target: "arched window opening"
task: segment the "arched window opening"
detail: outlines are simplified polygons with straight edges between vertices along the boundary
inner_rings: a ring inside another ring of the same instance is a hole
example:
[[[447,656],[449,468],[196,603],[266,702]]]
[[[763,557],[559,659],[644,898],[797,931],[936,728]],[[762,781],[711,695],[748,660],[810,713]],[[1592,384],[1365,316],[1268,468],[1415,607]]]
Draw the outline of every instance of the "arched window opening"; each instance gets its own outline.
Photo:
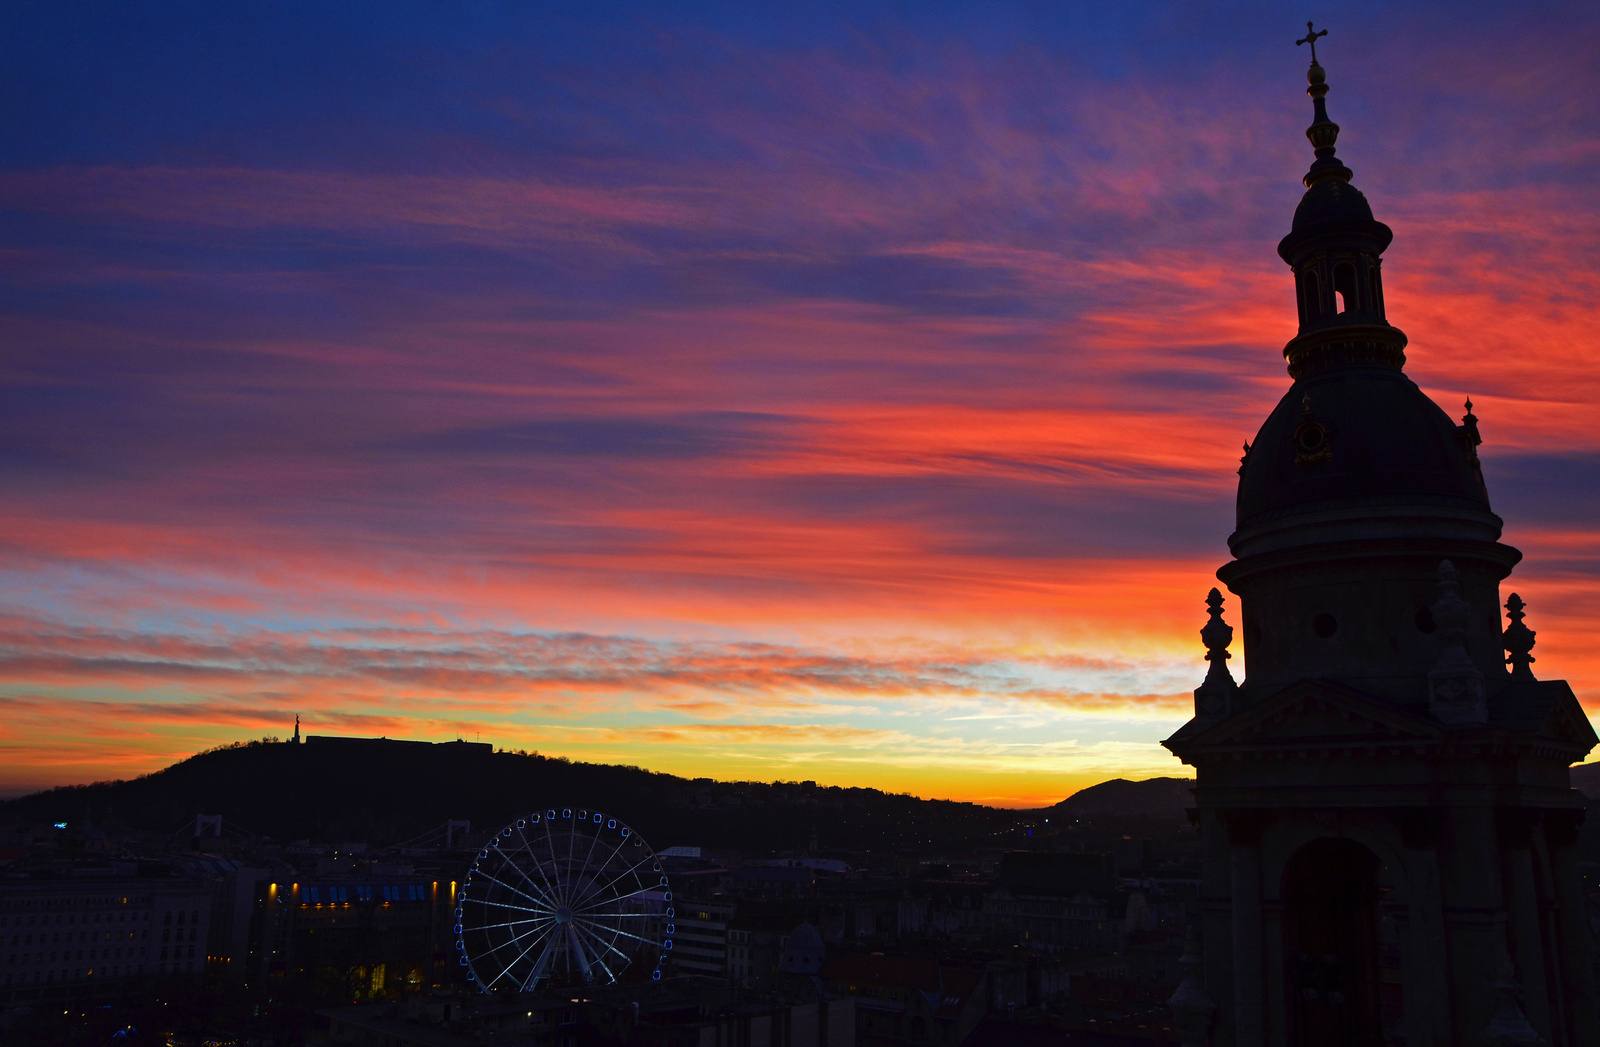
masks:
[[[1334,269],[1334,290],[1339,299],[1338,312],[1342,313],[1352,311],[1358,307],[1357,281],[1354,266],[1348,263],[1341,263]]]
[[[1349,1044],[1381,1042],[1382,1014],[1379,980],[1381,957],[1379,860],[1370,850],[1348,839],[1319,839],[1304,846],[1289,863],[1283,880],[1285,985],[1291,1043],[1298,1047],[1342,1047]]]
[[[1303,275],[1303,319],[1308,320],[1314,319],[1321,314],[1319,280],[1316,272],[1307,270]]]

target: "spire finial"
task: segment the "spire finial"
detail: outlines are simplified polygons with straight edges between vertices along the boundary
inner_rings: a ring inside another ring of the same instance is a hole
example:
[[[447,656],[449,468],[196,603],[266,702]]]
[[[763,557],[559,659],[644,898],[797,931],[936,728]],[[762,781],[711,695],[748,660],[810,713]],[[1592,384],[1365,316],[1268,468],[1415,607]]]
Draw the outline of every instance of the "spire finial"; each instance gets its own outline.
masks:
[[[1335,144],[1340,128],[1327,115],[1325,99],[1329,89],[1326,80],[1326,72],[1318,62],[1315,51],[1315,40],[1328,34],[1326,30],[1315,31],[1312,23],[1308,22],[1308,35],[1295,43],[1311,45],[1312,61],[1307,74],[1308,84],[1307,93],[1312,97],[1314,106],[1314,121],[1305,133],[1313,146],[1317,158],[1303,179],[1304,184],[1309,188],[1316,183],[1328,179],[1349,182],[1354,174],[1335,157]]]
[[[1313,66],[1318,65],[1315,50],[1316,39],[1327,35],[1327,30],[1315,31],[1313,22],[1307,21],[1308,33],[1306,37],[1296,41],[1297,46],[1304,44],[1309,44],[1311,49],[1311,62]]]

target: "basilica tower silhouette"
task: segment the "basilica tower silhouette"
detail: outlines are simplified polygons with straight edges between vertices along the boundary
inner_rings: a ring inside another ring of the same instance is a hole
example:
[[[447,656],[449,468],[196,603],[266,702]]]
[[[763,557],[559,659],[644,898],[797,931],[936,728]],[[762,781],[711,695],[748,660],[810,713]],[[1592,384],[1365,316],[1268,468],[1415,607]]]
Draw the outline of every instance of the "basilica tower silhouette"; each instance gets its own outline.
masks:
[[[1237,597],[1245,673],[1237,685],[1227,667],[1233,632],[1221,593],[1212,589],[1203,637],[1212,668],[1195,694],[1195,717],[1163,743],[1196,772],[1196,812],[1204,848],[1201,929],[1203,983],[1173,1005],[1189,1041],[1241,1047],[1404,1043],[1409,1047],[1512,1042],[1529,1030],[1556,1047],[1600,1044],[1591,950],[1575,846],[1584,808],[1567,771],[1599,741],[1567,683],[1533,677],[1532,638],[1516,593],[1505,600],[1510,623],[1502,628],[1500,587],[1522,555],[1499,541],[1503,522],[1491,510],[1478,457],[1479,431],[1470,407],[1457,424],[1404,374],[1406,336],[1387,321],[1380,258],[1392,239],[1334,152],[1339,128],[1326,114],[1327,74],[1315,58],[1307,76],[1315,114],[1307,134],[1316,152],[1291,229],[1277,249],[1293,272],[1300,331],[1283,349],[1292,383],[1246,450],[1239,469],[1237,522],[1219,578]]]

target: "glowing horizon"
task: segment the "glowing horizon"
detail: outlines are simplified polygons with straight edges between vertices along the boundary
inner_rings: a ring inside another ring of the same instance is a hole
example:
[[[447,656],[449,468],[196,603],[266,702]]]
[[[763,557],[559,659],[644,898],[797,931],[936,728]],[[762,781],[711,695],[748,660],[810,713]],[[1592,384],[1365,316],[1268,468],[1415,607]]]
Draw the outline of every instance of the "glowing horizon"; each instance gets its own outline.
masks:
[[[1270,4],[1201,15],[1176,4],[1113,12],[866,6],[850,19],[704,5],[652,13],[606,9],[527,21],[511,7],[454,22],[424,10],[286,8],[257,21],[219,10],[166,26],[108,7],[91,23],[46,10],[18,16],[2,47],[15,73],[0,179],[4,412],[0,410],[0,793],[145,773],[212,745],[303,731],[454,739],[687,775],[864,786],[1008,806],[1040,806],[1102,779],[1188,773],[1157,743],[1186,719],[1200,678],[1205,594],[1226,559],[1238,452],[1287,388],[1280,348],[1294,332],[1293,281],[1276,255],[1311,159],[1298,28]],[[1452,415],[1472,396],[1492,502],[1525,559],[1502,589],[1527,599],[1539,675],[1566,678],[1600,725],[1600,512],[1600,252],[1594,52],[1600,15],[1582,6],[1504,13],[1354,7],[1321,46],[1343,158],[1396,241],[1384,257],[1388,317],[1409,335],[1407,373]]]

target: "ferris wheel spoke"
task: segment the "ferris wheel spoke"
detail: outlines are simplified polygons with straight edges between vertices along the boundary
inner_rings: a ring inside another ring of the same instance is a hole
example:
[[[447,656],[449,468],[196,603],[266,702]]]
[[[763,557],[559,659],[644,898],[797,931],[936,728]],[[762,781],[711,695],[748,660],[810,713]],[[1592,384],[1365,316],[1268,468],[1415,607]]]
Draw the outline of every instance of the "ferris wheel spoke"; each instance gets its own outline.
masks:
[[[510,903],[482,900],[468,897],[464,904],[478,905],[509,909],[549,916],[554,914],[554,910],[516,905]]]
[[[623,960],[624,966],[631,961],[632,957],[628,954],[617,948],[613,941],[606,941],[597,932],[584,928],[584,932],[606,949],[614,953]],[[607,974],[611,973],[607,967]]]
[[[571,820],[568,837],[566,871],[566,897],[563,904],[570,905],[575,891],[577,887],[574,862],[574,857],[576,848],[578,819],[575,815]]]
[[[654,860],[655,856],[652,852],[597,890],[588,892],[584,901],[596,894],[608,890],[641,867]]]
[[[520,989],[525,992],[532,990],[540,978],[544,977],[553,949],[558,938],[558,934],[552,933],[545,938],[545,947],[526,979],[521,984]]]
[[[519,828],[517,833],[523,842],[523,848],[530,860],[530,864],[539,874],[540,878],[544,881],[545,887],[552,897],[555,895],[555,889],[545,871],[544,864],[534,852],[532,845],[523,829]]]
[[[507,858],[505,863],[523,877],[522,883],[527,889],[500,878],[493,873],[481,869],[473,870],[476,874],[537,905],[553,906],[549,897],[540,893],[538,885],[526,877],[525,873]]]
[[[616,982],[616,975],[604,961],[603,954],[597,953],[593,958],[593,962],[599,965],[605,972],[610,982]],[[587,934],[603,947],[610,950],[623,958],[625,962],[631,958],[626,955],[607,942],[602,941],[590,931],[584,931],[580,928],[581,932]]]
[[[514,936],[509,944],[513,946],[520,938],[533,936],[534,940],[503,968],[501,972],[484,986],[486,990],[491,989],[494,984],[511,972],[513,968],[525,958],[540,942],[548,939],[552,935],[546,934],[540,936],[538,931],[531,931],[524,935]]]
[[[550,827],[550,822],[547,818],[544,823],[546,839],[549,846],[552,867],[559,868],[559,862],[557,845]],[[553,888],[554,893],[560,904],[565,904],[565,893],[559,889]]]
[[[530,926],[536,928],[540,925],[547,924],[554,920],[554,916],[546,916],[531,920],[521,920],[491,924],[473,925],[472,930],[477,931],[508,927],[521,927]]]
[[[623,836],[609,855],[597,866],[591,866],[603,871],[610,868],[612,862],[617,856],[630,837],[628,836]],[[581,900],[585,901],[594,893],[592,891]]]
[[[481,866],[469,872],[469,879],[484,879],[492,884],[499,884],[511,893],[534,903],[534,905],[549,905],[549,900],[532,895],[514,884],[509,884]]]
[[[616,912],[595,914],[589,918],[596,920],[625,919],[661,919],[661,914],[645,912]],[[575,910],[575,913],[584,913],[592,911],[584,908],[584,910]]]
[[[573,924],[569,923],[566,928],[571,951],[577,958],[586,981],[592,981],[593,977],[589,960],[578,933],[578,928]]]
[[[592,896],[585,899],[586,904],[576,911],[590,912],[603,905],[612,904],[647,894],[659,885],[647,885],[627,894],[618,894],[610,897],[592,901]],[[652,916],[657,914],[645,913],[638,914],[615,914],[622,915]]]
[[[499,885],[530,902],[537,904],[549,904],[547,899],[534,896],[481,869],[472,871],[488,881]]]
[[[593,867],[592,863],[595,846],[599,841],[599,836],[596,834],[590,836],[588,849],[583,862],[583,868],[587,870]]]
[[[652,945],[657,945],[660,943],[651,939],[643,937],[621,929],[606,927],[605,930],[614,935],[629,938],[642,943]],[[574,923],[580,922],[587,924],[595,924],[604,928],[604,924],[596,924],[596,921],[584,919],[575,918]]]
[[[506,862],[509,867],[522,877],[522,881],[532,886],[533,884],[532,878],[508,855],[501,851],[499,852]],[[532,900],[532,896],[519,890],[516,892]],[[504,884],[503,881],[496,880],[495,882],[500,882],[509,889],[516,890],[508,884]],[[537,886],[533,889],[537,890]]]

